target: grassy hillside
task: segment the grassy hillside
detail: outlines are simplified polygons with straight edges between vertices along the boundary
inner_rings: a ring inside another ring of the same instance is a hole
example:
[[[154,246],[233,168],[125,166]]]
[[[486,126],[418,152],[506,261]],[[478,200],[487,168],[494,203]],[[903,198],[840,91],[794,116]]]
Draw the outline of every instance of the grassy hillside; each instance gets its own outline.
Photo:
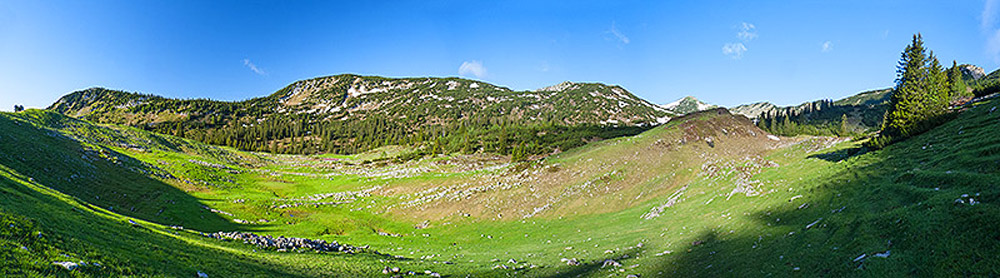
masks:
[[[798,266],[803,276],[862,274],[873,276],[995,276],[1000,270],[1000,261],[990,255],[997,250],[998,231],[994,219],[999,211],[996,204],[999,163],[995,129],[991,128],[1000,116],[995,112],[996,102],[986,102],[964,112],[959,118],[924,134],[893,145],[882,151],[846,158],[847,150],[817,153],[788,171],[780,168],[767,175],[787,181],[788,190],[804,197],[749,214],[757,226],[768,226],[770,232],[750,233],[715,241],[700,252],[692,252],[678,263],[692,263],[690,272],[711,275],[750,266],[774,273],[787,272]],[[727,257],[726,267],[704,270],[696,269],[707,264],[706,258]],[[796,183],[794,172],[809,174],[806,178]],[[883,259],[878,254],[889,255]]]
[[[372,265],[385,257],[369,254],[346,255],[328,254],[276,256],[238,244],[224,243],[201,237],[195,232],[167,228],[154,222],[167,222],[205,230],[236,229],[237,225],[201,208],[203,201],[153,177],[161,174],[111,147],[71,139],[72,135],[87,134],[86,140],[143,140],[128,134],[166,140],[158,143],[147,142],[144,146],[191,148],[192,153],[203,154],[202,159],[219,158],[232,152],[205,147],[183,141],[125,129],[115,130],[98,127],[54,114],[32,111],[21,113],[0,115],[1,144],[0,165],[0,275],[7,277],[41,276],[82,277],[136,276],[195,277],[198,271],[214,277],[333,276],[354,277],[378,272]],[[71,271],[53,262],[77,262],[77,268]],[[319,265],[312,261],[325,261]]]
[[[41,255],[23,255],[19,248],[4,248],[6,257],[29,258],[31,263],[3,270],[101,276],[133,273],[138,276],[192,276],[195,270],[218,276],[278,275],[323,276],[379,274],[384,267],[454,276],[617,277],[640,273],[643,277],[674,276],[987,276],[1000,274],[1000,260],[995,259],[1000,235],[996,226],[1000,156],[995,125],[1000,116],[993,101],[966,109],[954,120],[931,131],[871,153],[855,154],[858,143],[831,137],[773,137],[757,128],[749,119],[716,109],[687,115],[638,135],[597,142],[537,161],[518,163],[491,154],[444,154],[406,161],[390,158],[413,151],[405,147],[384,148],[357,155],[275,155],[246,153],[123,127],[99,126],[49,113],[2,114],[0,140],[19,143],[3,151],[2,164],[9,173],[1,178],[4,218],[19,224],[1,231],[5,246],[50,250]],[[282,253],[201,237],[195,231],[233,230],[336,241],[400,256]],[[67,185],[55,178],[73,173],[46,171],[48,160],[26,158],[35,152],[74,163],[123,168],[115,176]],[[168,205],[161,215],[176,210],[191,215],[157,216],[158,209],[127,196],[90,198],[89,188],[118,193],[134,185],[142,196],[170,196],[178,205]],[[78,260],[118,265],[120,269],[67,271],[53,265],[62,252]],[[72,160],[87,153],[87,143],[105,147],[109,158]],[[85,232],[94,229],[133,241],[112,242]],[[185,220],[186,231],[165,230],[158,225],[175,225]],[[135,141],[133,148],[120,147],[108,142]],[[38,244],[30,234],[42,230],[45,241]],[[139,202],[134,211],[120,207]],[[125,217],[136,220],[139,226],[127,224]],[[115,183],[119,176],[135,180]],[[132,248],[138,255],[122,255]],[[24,149],[31,153],[8,155]]]

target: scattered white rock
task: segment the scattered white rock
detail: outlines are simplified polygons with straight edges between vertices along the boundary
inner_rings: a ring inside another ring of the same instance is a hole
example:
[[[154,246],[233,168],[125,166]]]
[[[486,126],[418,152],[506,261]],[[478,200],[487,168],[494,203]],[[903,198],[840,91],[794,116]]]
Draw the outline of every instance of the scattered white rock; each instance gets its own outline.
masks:
[[[61,261],[59,262],[53,262],[52,264],[64,267],[66,269],[71,271],[74,270],[80,266],[77,263],[65,261]]]
[[[341,252],[350,254],[360,251],[361,248],[335,242],[327,242],[323,240],[315,240],[303,238],[287,237],[282,236],[277,238],[267,235],[263,236],[251,233],[235,232],[216,232],[218,233],[206,234],[204,236],[217,239],[224,240],[242,241],[246,244],[250,244],[269,249],[277,249],[276,252],[287,252],[289,248],[293,250],[302,249],[306,249],[325,252]]]
[[[805,229],[809,229],[811,228],[820,222],[824,218],[820,218],[815,221],[807,225],[806,225]]]
[[[883,258],[887,258],[890,254],[890,250],[886,250],[886,251],[881,253],[877,253],[873,255],[874,257]]]
[[[576,266],[580,265],[579,261],[575,258],[570,259],[564,258],[562,258],[561,261],[566,263],[567,265]]]
[[[611,266],[612,267],[621,267],[621,264],[611,259],[608,259],[604,261],[602,265],[602,268]]]

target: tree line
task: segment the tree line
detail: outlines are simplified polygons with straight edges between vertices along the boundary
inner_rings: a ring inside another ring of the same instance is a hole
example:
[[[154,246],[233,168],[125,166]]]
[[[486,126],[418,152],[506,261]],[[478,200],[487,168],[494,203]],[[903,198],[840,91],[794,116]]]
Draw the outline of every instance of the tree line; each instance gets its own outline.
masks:
[[[241,150],[288,154],[310,154],[323,153],[354,154],[389,145],[411,145],[419,148],[418,155],[457,153],[469,154],[478,152],[510,155],[514,161],[524,160],[531,156],[566,150],[584,145],[589,141],[638,134],[652,127],[628,126],[620,127],[591,124],[568,125],[555,120],[538,123],[528,123],[512,118],[494,118],[486,117],[468,118],[444,124],[417,127],[386,117],[374,115],[355,120],[329,120],[317,119],[307,113],[268,118],[251,122],[240,122],[234,119],[229,122],[218,123],[210,126],[204,122],[187,120],[140,127],[150,131],[182,137],[214,145],[230,146]]]

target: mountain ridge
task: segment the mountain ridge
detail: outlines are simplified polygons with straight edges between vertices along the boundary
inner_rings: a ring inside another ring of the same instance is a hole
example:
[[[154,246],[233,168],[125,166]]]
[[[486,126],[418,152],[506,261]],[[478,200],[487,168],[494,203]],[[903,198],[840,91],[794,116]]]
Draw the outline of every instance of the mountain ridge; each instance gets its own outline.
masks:
[[[272,107],[278,113],[292,112],[301,113],[331,114],[343,111],[359,114],[391,104],[400,104],[384,99],[376,99],[382,103],[355,100],[362,98],[385,97],[377,95],[389,92],[419,94],[420,100],[426,102],[455,102],[454,107],[468,101],[481,106],[494,102],[536,100],[527,102],[538,106],[529,108],[535,110],[555,105],[546,101],[585,101],[590,100],[596,102],[614,100],[619,109],[614,109],[614,105],[601,105],[602,111],[589,110],[584,107],[580,111],[594,116],[573,117],[561,120],[569,124],[588,122],[597,122],[597,116],[607,116],[605,122],[631,125],[661,123],[678,113],[668,111],[637,96],[620,86],[599,83],[566,81],[558,84],[533,90],[518,91],[486,82],[456,77],[410,77],[394,78],[353,74],[340,74],[296,81],[271,94],[242,100],[225,101],[200,98],[172,98],[151,94],[145,94],[95,87],[69,93],[50,105],[47,109],[78,117],[101,111],[96,111],[86,107],[104,100],[92,97],[94,91],[109,92],[116,98],[127,98],[126,102],[117,102],[113,109],[126,109],[145,104],[149,101],[168,100],[177,102],[192,101],[206,101],[218,103],[249,103],[253,105],[281,105]],[[631,105],[641,107],[635,111],[626,111],[620,108]],[[456,91],[470,95],[439,95],[451,91]],[[579,99],[569,99],[556,93],[568,94]],[[406,99],[406,104],[414,103],[415,99]],[[292,109],[296,106],[310,110]],[[97,108],[108,110],[106,106]],[[584,102],[577,105],[587,106]],[[399,111],[393,112],[400,116]],[[633,112],[625,114],[620,112]]]
[[[485,82],[454,77],[427,77],[395,78],[342,74],[296,81],[269,95],[238,101],[219,101],[204,99],[178,99],[99,88],[90,88],[65,95],[51,105],[48,110],[101,123],[126,125],[214,144],[232,146],[245,150],[300,153],[333,152],[353,153],[387,145],[431,142],[430,151],[446,150],[489,151],[508,154],[518,147],[524,147],[528,153],[541,154],[566,149],[594,139],[634,133],[667,121],[678,114],[646,101],[618,85],[566,82],[532,91],[517,91]],[[540,135],[510,140],[503,134],[515,131]],[[562,139],[540,139],[534,137],[560,135]]]

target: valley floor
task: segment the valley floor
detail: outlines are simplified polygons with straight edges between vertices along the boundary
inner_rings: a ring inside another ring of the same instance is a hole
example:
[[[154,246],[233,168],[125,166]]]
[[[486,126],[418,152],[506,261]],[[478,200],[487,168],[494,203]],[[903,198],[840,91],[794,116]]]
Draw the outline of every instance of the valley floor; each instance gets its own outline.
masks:
[[[47,112],[31,111],[0,116],[0,271],[5,276],[126,276],[207,277],[335,276],[556,277],[769,276],[1000,276],[1000,198],[1000,114],[989,100],[963,111],[958,118],[927,133],[874,152],[856,154],[859,142],[827,137],[776,138],[761,131],[744,118],[717,109],[686,116],[636,136],[601,141],[535,162],[511,163],[504,157],[485,155],[445,155],[404,162],[394,159],[412,150],[405,147],[385,148],[363,154],[302,156],[247,153],[123,127],[96,125]],[[208,236],[219,231],[322,240],[345,248],[320,251],[308,248],[269,247]]]

